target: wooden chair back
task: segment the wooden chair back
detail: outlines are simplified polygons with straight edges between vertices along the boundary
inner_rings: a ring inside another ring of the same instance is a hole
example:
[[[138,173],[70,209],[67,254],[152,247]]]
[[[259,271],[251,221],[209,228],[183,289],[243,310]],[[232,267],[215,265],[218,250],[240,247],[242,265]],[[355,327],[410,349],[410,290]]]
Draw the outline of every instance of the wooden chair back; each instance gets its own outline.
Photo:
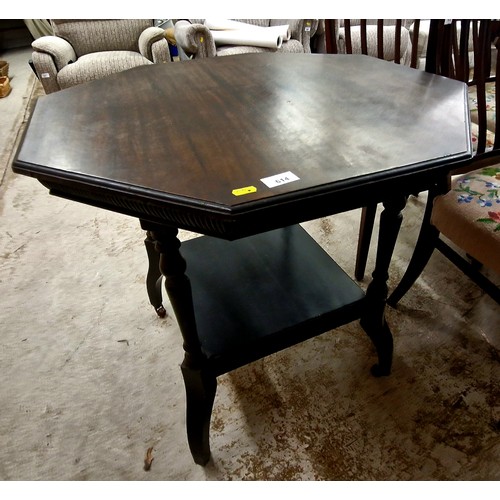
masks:
[[[375,50],[376,56],[380,59],[384,59],[384,44],[387,43],[386,30],[388,26],[394,26],[394,40],[390,40],[394,48],[394,62],[399,65],[402,55],[402,33],[405,28],[402,19],[390,20],[379,19],[375,20],[359,19],[361,20],[342,19],[342,28],[338,19],[327,19],[325,22],[325,41],[327,53],[335,54],[340,53],[340,48],[338,43],[340,30],[342,30],[343,37],[345,40],[345,47],[342,53],[350,54],[357,53],[361,53],[365,55],[373,55],[373,46],[369,52],[369,42],[376,45]],[[411,53],[410,66],[416,69],[418,61],[418,39],[420,27],[420,20],[414,20],[413,31],[411,38]],[[360,47],[353,48],[353,28],[360,31]],[[376,31],[376,38],[369,37],[368,33],[369,29]]]
[[[500,65],[500,21],[484,19],[480,20],[432,20],[430,25],[428,55],[426,65],[426,71],[465,82],[469,86],[476,97],[477,115],[474,120],[477,125],[477,140],[475,146],[475,153],[478,158],[485,154],[495,157],[500,147],[499,120],[492,116],[499,104],[500,73],[496,70]],[[495,95],[493,103],[491,97]]]

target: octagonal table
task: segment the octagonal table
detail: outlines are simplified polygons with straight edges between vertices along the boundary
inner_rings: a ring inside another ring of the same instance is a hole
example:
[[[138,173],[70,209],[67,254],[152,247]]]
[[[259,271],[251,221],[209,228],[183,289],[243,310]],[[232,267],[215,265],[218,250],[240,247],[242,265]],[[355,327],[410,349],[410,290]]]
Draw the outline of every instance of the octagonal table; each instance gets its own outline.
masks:
[[[52,194],[136,217],[147,232],[146,244],[150,266],[146,284],[150,300],[160,316],[164,315],[161,290],[161,275],[182,334],[185,356],[181,367],[186,387],[188,441],[195,463],[206,464],[210,457],[209,428],[218,375],[357,319],[375,345],[379,360],[372,370],[375,375],[390,374],[394,342],[384,315],[389,266],[408,193],[445,187],[448,171],[471,157],[466,84],[365,56],[264,53],[141,67],[39,98],[12,167],[15,172],[36,177]],[[383,204],[375,270],[366,295],[317,244],[298,223],[379,202]],[[177,237],[179,227],[205,235],[181,244]]]

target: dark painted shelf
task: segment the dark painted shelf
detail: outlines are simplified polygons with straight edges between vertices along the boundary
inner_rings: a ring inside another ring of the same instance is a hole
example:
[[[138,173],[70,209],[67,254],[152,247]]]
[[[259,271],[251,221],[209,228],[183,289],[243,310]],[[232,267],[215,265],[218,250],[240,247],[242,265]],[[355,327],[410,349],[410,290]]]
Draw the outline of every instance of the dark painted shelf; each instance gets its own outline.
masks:
[[[365,295],[358,285],[352,280],[300,225],[296,225],[230,242],[217,238],[204,236],[182,243],[181,251],[188,263],[187,274],[191,281],[196,319],[202,350],[213,370],[220,374],[359,318]]]

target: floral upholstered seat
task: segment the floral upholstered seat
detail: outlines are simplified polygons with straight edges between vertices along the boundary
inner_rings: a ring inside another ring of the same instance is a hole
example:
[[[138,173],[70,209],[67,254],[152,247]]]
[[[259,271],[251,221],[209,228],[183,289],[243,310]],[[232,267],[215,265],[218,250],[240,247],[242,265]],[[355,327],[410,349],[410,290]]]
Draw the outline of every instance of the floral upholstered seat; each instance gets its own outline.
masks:
[[[436,198],[434,202],[431,223],[446,237],[472,257],[487,267],[500,274],[500,161],[498,165],[479,169],[452,178],[450,191],[445,195]],[[494,83],[486,84],[487,89],[486,96],[487,119],[486,144],[486,151],[492,150],[494,143],[495,118],[496,112]],[[477,145],[478,123],[477,100],[474,86],[469,93],[471,120],[472,146],[475,151]]]
[[[451,189],[448,193],[435,199],[431,218],[431,223],[446,237],[472,257],[500,275],[500,165],[476,170],[453,178]]]

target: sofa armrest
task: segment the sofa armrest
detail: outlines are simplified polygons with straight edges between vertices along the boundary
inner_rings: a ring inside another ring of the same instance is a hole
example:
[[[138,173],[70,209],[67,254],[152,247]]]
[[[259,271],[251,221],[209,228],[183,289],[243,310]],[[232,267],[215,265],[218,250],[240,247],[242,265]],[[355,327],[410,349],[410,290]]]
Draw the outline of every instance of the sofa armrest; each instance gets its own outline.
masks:
[[[53,60],[56,70],[59,71],[68,64],[76,61],[77,57],[73,48],[69,42],[62,38],[57,36],[47,35],[39,38],[32,42],[32,46],[35,52],[43,53],[49,55]]]
[[[154,63],[163,63],[172,62],[172,56],[171,58],[170,47],[168,41],[164,38],[157,41],[152,44],[152,55]]]
[[[175,38],[178,46],[188,55],[195,55],[197,58],[212,57],[216,56],[216,47],[210,30],[202,24],[191,24],[189,21],[181,20],[175,24]]]
[[[170,54],[167,41],[165,38],[165,30],[161,28],[152,26],[145,29],[141,34],[139,38],[138,45],[139,51],[144,57],[153,62],[170,62]]]
[[[52,56],[46,53],[34,51],[32,54],[32,61],[37,75],[43,87],[46,94],[49,94],[61,90],[57,78],[57,69],[54,63]]]

